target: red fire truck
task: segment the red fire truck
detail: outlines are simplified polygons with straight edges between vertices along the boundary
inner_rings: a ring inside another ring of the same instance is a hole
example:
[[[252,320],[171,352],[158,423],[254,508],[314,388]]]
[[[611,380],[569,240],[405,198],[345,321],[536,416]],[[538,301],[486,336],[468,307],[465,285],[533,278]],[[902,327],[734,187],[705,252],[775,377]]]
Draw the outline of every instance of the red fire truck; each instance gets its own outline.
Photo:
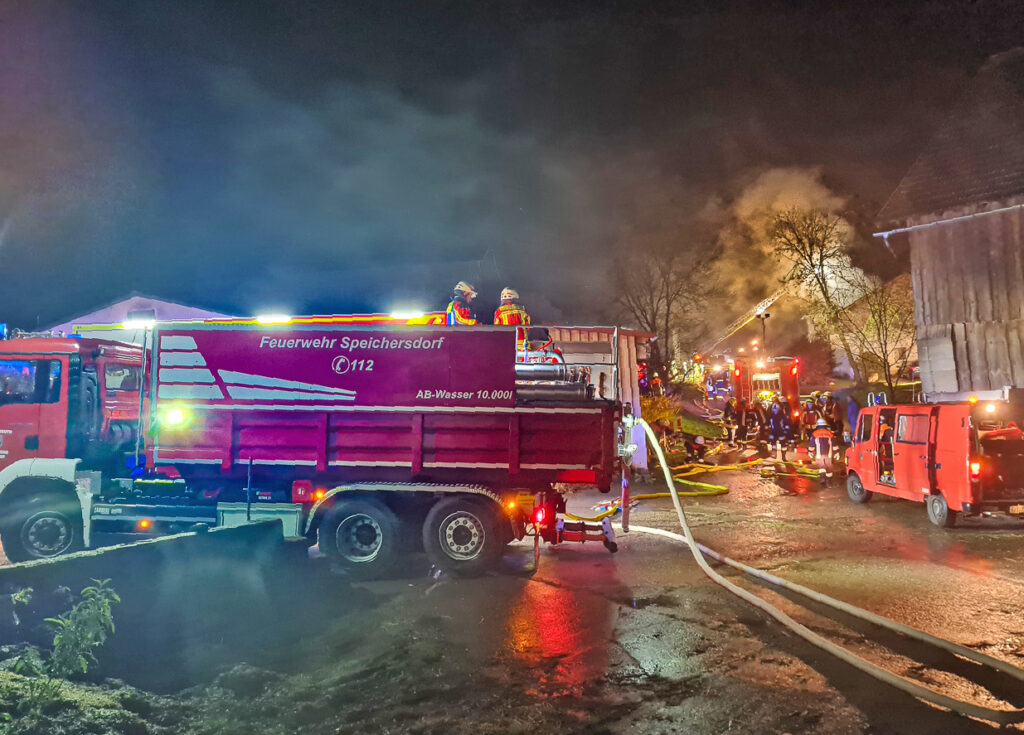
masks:
[[[995,511],[1024,515],[1024,437],[1019,427],[1024,424],[1024,402],[1011,400],[941,404],[875,405],[861,410],[851,446],[846,452],[848,495],[853,502],[866,503],[876,493],[925,503],[929,519],[936,525],[952,528],[961,514],[969,516]]]
[[[733,359],[732,366],[732,382],[736,399],[745,398],[749,402],[779,393],[788,400],[791,406],[796,406],[799,402],[799,358],[784,356],[769,358],[762,358],[750,356],[740,356]]]
[[[103,533],[156,534],[265,518],[281,518],[288,535],[318,539],[320,549],[359,576],[375,576],[392,564],[410,539],[416,539],[436,566],[461,574],[478,573],[495,561],[507,542],[535,533],[548,542],[599,538],[614,551],[610,526],[575,526],[556,517],[566,506],[554,483],[594,485],[607,492],[619,462],[619,403],[594,397],[587,373],[559,364],[517,364],[515,328],[453,329],[435,326],[289,320],[271,325],[215,322],[155,325],[146,337],[150,349],[100,339],[26,338],[0,342],[0,540],[12,561],[48,557],[96,544]]]

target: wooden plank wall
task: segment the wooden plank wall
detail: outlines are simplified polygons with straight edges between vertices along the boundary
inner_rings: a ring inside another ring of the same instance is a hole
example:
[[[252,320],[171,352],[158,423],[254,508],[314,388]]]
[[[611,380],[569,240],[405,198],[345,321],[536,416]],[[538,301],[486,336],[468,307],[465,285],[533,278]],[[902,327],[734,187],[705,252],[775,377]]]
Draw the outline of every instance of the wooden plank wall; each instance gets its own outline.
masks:
[[[921,350],[921,371],[925,392],[952,392],[996,390],[1008,385],[1024,388],[1024,210],[1014,210],[924,228],[910,232],[912,272],[915,301],[915,318]],[[955,388],[951,386],[949,355],[955,363]]]

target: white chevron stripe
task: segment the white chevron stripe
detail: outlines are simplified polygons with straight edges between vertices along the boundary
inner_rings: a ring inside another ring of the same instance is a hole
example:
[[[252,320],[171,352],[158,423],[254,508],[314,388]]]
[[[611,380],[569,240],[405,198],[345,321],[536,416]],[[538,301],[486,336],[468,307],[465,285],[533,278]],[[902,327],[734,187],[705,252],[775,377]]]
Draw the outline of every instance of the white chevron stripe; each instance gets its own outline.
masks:
[[[159,381],[164,382],[187,383],[200,383],[211,384],[215,382],[214,376],[208,369],[202,368],[161,368],[159,371]]]
[[[231,398],[252,400],[257,399],[303,401],[322,401],[326,400],[345,401],[354,401],[355,395],[329,394],[265,388],[257,388],[241,386],[228,385],[227,390]]]
[[[196,342],[192,337],[179,335],[169,335],[167,336],[162,336],[160,340],[160,345],[161,349],[175,350],[194,350],[198,349]]]
[[[215,385],[183,384],[163,384],[158,387],[158,398],[165,399],[220,399],[224,398],[223,394],[220,388]]]
[[[160,356],[160,366],[182,366],[186,367],[201,366],[206,366],[205,360],[202,354],[197,352],[175,352],[161,351]]]
[[[226,370],[218,370],[218,374],[225,383],[247,386],[262,386],[280,388],[288,388],[304,390],[318,391],[343,395],[355,395],[354,391],[347,389],[276,378],[258,375],[248,374]]]

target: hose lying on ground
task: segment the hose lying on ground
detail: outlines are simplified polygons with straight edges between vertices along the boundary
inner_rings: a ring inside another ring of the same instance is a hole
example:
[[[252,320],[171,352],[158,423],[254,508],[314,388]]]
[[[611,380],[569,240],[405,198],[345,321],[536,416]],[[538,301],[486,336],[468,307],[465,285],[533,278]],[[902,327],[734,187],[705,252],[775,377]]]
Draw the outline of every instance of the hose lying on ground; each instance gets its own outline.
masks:
[[[773,585],[780,586],[848,614],[917,640],[928,643],[1002,672],[1020,680],[1024,680],[1024,670],[1005,662],[885,618],[732,560],[697,543],[689,526],[663,452],[648,424],[641,419],[637,419],[655,448],[684,535],[665,530],[631,525],[631,530],[671,538],[687,544],[696,562],[708,577],[737,596],[765,612],[803,639],[874,678],[922,700],[961,714],[1001,724],[1024,722],[1024,709],[998,710],[962,701],[939,693],[880,667],[817,634],[768,602],[722,576],[708,564],[704,554]]]

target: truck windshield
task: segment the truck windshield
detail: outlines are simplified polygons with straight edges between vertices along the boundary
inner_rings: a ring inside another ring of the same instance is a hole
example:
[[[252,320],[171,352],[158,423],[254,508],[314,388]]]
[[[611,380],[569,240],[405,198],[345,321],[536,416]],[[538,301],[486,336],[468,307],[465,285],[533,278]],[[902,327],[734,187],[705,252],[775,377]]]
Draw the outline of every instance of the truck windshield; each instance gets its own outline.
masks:
[[[140,385],[140,367],[136,365],[110,363],[105,366],[104,375],[105,386],[108,392],[138,392]]]

